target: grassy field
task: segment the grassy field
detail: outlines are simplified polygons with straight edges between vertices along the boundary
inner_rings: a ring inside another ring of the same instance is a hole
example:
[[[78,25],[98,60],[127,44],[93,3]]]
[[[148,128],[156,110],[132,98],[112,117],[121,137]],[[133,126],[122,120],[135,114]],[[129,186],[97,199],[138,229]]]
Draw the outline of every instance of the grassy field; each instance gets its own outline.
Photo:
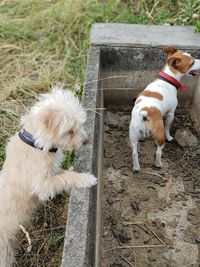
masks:
[[[56,0],[48,1],[30,0],[16,1],[9,0],[0,2],[0,126],[0,168],[4,160],[6,140],[18,129],[19,118],[34,101],[38,94],[47,90],[53,82],[63,82],[69,89],[74,90],[80,95],[83,88],[84,75],[86,67],[86,57],[89,44],[89,34],[92,24],[100,22],[156,24],[163,24],[194,25],[200,32],[200,4],[198,0],[185,0],[181,1],[169,0],[164,1],[160,0],[155,1],[151,0],[144,1],[132,0],[104,0],[100,1],[90,0]],[[63,242],[64,228],[60,228],[58,232],[51,230],[56,227],[64,225],[67,209],[66,201],[67,195],[58,197],[54,202],[50,202],[37,212],[33,222],[33,226],[29,229],[35,243],[35,249],[30,253],[25,253],[26,241],[21,238],[18,255],[24,254],[23,258],[18,256],[18,266],[57,266],[60,260]],[[53,222],[53,214],[57,212],[61,219]],[[68,155],[66,165],[70,165],[72,157]],[[66,212],[63,216],[62,206]],[[41,214],[46,214],[44,219]],[[50,254],[52,257],[46,256]]]

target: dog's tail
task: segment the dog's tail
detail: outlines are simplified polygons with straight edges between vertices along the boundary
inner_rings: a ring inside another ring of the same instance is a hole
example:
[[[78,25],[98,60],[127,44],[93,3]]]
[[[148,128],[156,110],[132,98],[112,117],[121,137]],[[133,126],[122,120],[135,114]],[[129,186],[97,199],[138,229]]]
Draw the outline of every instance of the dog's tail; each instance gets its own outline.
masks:
[[[145,107],[147,108],[143,108],[139,113],[139,114],[144,122],[145,124],[145,128],[147,128],[152,134],[155,140],[158,145],[164,145],[165,141],[164,127],[162,115],[160,111],[160,110],[155,107]]]

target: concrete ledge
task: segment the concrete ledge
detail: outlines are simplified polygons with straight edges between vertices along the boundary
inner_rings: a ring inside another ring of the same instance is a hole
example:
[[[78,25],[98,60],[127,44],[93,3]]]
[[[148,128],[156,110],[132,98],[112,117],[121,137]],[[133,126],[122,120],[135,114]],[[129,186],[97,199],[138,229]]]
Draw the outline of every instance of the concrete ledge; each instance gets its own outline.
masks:
[[[194,32],[194,27],[190,26],[173,26],[161,25],[163,26],[155,25],[142,25],[124,24],[100,23],[98,24],[94,24],[91,31],[90,40],[91,45],[100,46],[126,46],[143,47],[148,46],[157,47],[161,47],[164,45],[173,45],[179,48],[183,47],[192,49],[193,48],[200,49],[199,37],[200,39],[200,33]]]
[[[63,254],[62,267],[75,267],[94,266],[95,250],[96,206],[96,197],[97,191],[96,187],[89,189],[80,189],[72,190],[70,199],[66,232]],[[76,162],[74,167],[77,172],[87,172],[92,173],[98,176],[98,170],[97,165],[99,154],[98,155],[99,147],[99,135],[95,133],[99,130],[98,128],[100,123],[98,115],[94,110],[100,105],[99,100],[100,102],[99,90],[97,90],[99,74],[99,49],[91,48],[89,52],[85,86],[83,96],[83,105],[88,112],[86,128],[89,139],[89,144],[81,149],[76,155],[75,162]]]

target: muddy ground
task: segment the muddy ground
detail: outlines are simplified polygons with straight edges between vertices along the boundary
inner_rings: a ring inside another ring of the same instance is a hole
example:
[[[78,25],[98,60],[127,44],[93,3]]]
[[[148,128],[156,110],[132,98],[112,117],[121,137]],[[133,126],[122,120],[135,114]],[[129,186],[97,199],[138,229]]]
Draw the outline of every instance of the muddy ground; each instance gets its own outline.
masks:
[[[129,144],[128,131],[130,119],[130,115],[126,113],[111,113],[107,112],[105,122],[104,149],[104,184],[103,205],[102,210],[103,214],[102,239],[102,267],[128,267],[132,266],[139,267],[195,267],[200,266],[199,252],[200,246],[200,148],[199,144],[195,147],[182,147],[175,141],[167,142],[163,152],[163,161],[164,165],[163,169],[159,169],[153,166],[155,149],[154,143],[151,139],[144,142],[140,142],[139,149],[139,158],[141,166],[141,171],[133,174],[132,167],[131,149]],[[176,117],[172,127],[172,135],[174,136],[176,130],[183,127],[190,129],[193,134],[197,137],[197,133],[194,128],[191,119],[190,111],[187,109],[178,109],[176,113]]]

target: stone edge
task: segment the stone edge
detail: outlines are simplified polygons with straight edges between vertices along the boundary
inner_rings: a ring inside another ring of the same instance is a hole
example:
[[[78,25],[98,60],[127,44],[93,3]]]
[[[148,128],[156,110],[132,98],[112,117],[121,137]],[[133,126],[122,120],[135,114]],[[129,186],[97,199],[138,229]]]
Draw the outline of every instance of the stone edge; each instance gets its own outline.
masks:
[[[95,244],[96,210],[96,196],[97,188],[95,186],[90,189],[72,189],[71,192],[68,213],[67,225],[66,229],[62,262],[62,267],[73,267],[94,266]],[[89,144],[76,153],[74,169],[79,172],[83,172],[92,173],[96,176],[98,176],[97,162],[98,162],[99,139],[98,128],[100,124],[98,120],[98,115],[94,110],[101,104],[99,103],[100,97],[98,96],[99,58],[100,49],[91,47],[89,51],[83,97],[83,105],[87,112],[87,117],[86,128],[89,139]]]
[[[149,46],[154,47],[162,47],[168,45],[173,45],[180,49],[181,47],[188,48],[200,48],[199,37],[200,33],[193,31],[195,30],[193,26],[181,26],[159,25],[152,25],[130,24],[125,24],[101,23],[93,24],[90,35],[90,44],[94,46],[109,46],[122,47],[126,46],[133,47],[145,47]],[[164,38],[162,37],[164,33]]]

